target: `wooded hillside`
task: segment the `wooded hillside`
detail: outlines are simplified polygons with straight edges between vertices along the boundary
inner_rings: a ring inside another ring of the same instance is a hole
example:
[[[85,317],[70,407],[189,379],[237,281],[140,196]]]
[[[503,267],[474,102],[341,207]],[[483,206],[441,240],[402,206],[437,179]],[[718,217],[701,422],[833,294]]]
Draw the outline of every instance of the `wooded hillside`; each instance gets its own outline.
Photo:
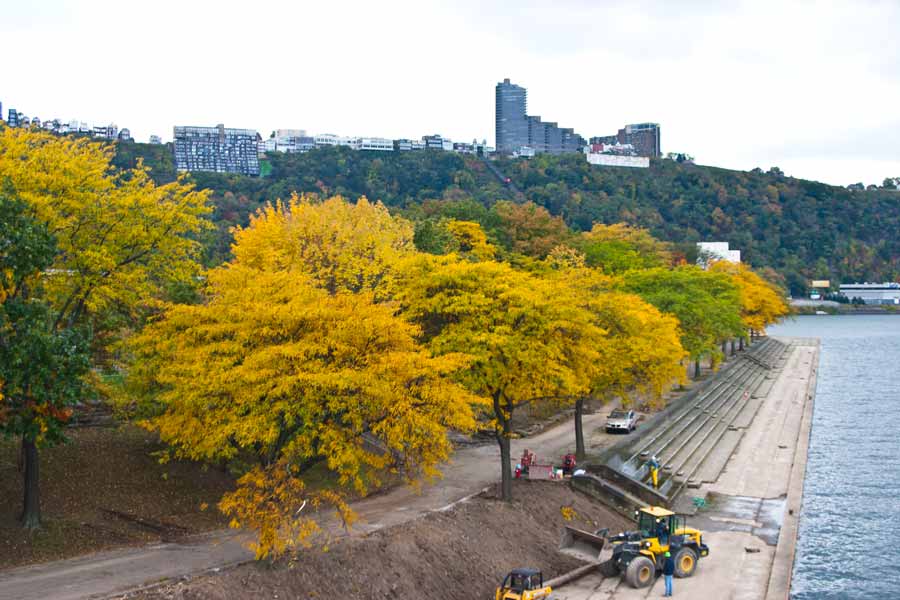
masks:
[[[528,199],[559,216],[575,231],[588,231],[594,222],[611,223],[624,222],[649,229],[653,235],[681,247],[689,261],[695,241],[728,241],[755,268],[772,267],[782,274],[793,293],[802,293],[809,278],[830,279],[836,282],[898,280],[900,269],[900,192],[888,190],[857,191],[760,171],[745,172],[658,160],[648,170],[591,166],[580,155],[542,156],[531,159],[500,159],[494,163]],[[229,227],[247,223],[250,214],[266,201],[289,197],[293,191],[379,200],[415,219],[422,215],[422,204],[431,199],[459,203],[439,210],[456,218],[479,221],[490,231],[483,209],[500,200],[524,200],[500,182],[479,158],[438,151],[395,153],[358,152],[344,148],[325,148],[302,154],[270,154],[271,176],[259,178],[197,173],[192,178],[199,186],[212,188],[218,234],[207,241],[209,263],[219,262],[227,256],[230,243]],[[175,174],[165,146],[124,144],[116,160],[120,167],[132,166],[139,155],[161,181],[171,180]]]

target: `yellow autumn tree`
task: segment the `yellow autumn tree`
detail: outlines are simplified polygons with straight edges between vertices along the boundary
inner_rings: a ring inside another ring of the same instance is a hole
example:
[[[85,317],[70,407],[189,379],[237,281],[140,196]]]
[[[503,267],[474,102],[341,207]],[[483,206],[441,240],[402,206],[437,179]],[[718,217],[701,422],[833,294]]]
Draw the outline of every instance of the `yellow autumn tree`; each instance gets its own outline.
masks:
[[[651,403],[657,401],[671,386],[684,380],[685,372],[682,362],[687,355],[680,342],[680,333],[677,319],[660,311],[636,295],[616,292],[601,293],[590,299],[588,306],[597,323],[608,334],[599,347],[600,356],[599,368],[591,384],[591,395],[606,402],[617,396],[628,402],[636,394],[649,395]],[[582,426],[583,400],[576,402],[575,420],[576,440],[576,454],[583,459],[585,451]]]
[[[586,257],[583,253],[566,245],[558,245],[551,250],[544,262],[546,266],[553,270],[583,269],[586,265]]]
[[[402,315],[421,327],[421,339],[437,356],[463,352],[471,357],[468,366],[456,374],[456,379],[473,393],[489,399],[496,440],[500,448],[502,492],[504,500],[512,499],[511,447],[513,413],[517,408],[530,403],[571,403],[575,398],[588,392],[600,356],[597,349],[604,334],[595,324],[589,312],[583,308],[575,290],[561,281],[554,282],[516,270],[503,263],[462,261],[454,256],[437,257],[425,256],[412,261],[403,270],[397,295]]]
[[[479,223],[470,221],[450,220],[445,224],[447,229],[453,237],[457,246],[457,251],[460,255],[477,260],[492,260],[496,254],[496,247],[489,243],[486,235]]]
[[[467,363],[465,355],[453,352],[434,359],[415,342],[421,330],[395,316],[388,305],[373,303],[372,292],[330,294],[311,276],[292,269],[266,270],[230,263],[210,272],[206,301],[198,305],[173,305],[134,341],[133,387],[153,391],[160,413],[145,424],[171,446],[173,456],[208,461],[253,455],[258,463],[238,481],[238,489],[224,497],[219,507],[232,518],[232,525],[257,531],[256,557],[279,553],[307,539],[317,528],[309,510],[321,504],[335,505],[345,518],[351,514],[340,494],[308,491],[302,480],[308,468],[321,462],[338,475],[340,484],[363,492],[378,484],[385,473],[402,469],[408,478],[435,475],[435,466],[450,454],[447,429],[469,430],[474,425],[470,404],[478,399],[450,379]]]
[[[355,292],[376,290],[388,278],[392,267],[398,260],[415,252],[412,224],[404,219],[392,216],[381,203],[371,203],[363,197],[353,204],[340,197],[333,197],[320,202],[294,194],[288,203],[277,202],[262,209],[252,218],[248,227],[235,229],[233,251],[236,263],[265,271],[298,270],[311,276],[317,284],[333,294],[341,290]]]
[[[617,278],[608,276],[595,269],[577,268],[578,260],[568,262],[575,267],[558,267],[554,276],[581,290],[583,306],[590,312],[596,326],[606,333],[598,342],[597,350],[599,358],[590,386],[589,396],[606,402],[618,396],[627,401],[636,394],[648,395],[651,401],[656,401],[675,383],[683,381],[685,374],[682,362],[687,353],[681,345],[678,319],[663,313],[636,295],[613,290],[620,284]],[[576,399],[574,417],[577,457],[582,460],[585,455],[583,427],[584,397]],[[558,259],[552,252],[546,261],[555,265]],[[566,251],[560,256],[568,256],[572,252]]]
[[[48,266],[41,273],[39,286],[29,286],[30,300],[48,305],[49,338],[69,339],[91,330],[94,349],[102,348],[140,322],[149,307],[179,287],[193,287],[200,271],[198,234],[208,227],[207,192],[197,192],[182,179],[166,185],[155,185],[145,168],[117,171],[111,166],[113,147],[81,138],[62,137],[33,130],[0,127],[0,182],[29,206],[29,213],[53,236],[55,249]],[[41,434],[51,421],[56,430],[64,427],[71,411],[51,411],[55,401],[35,386],[30,386],[25,397],[7,398],[26,408],[16,419],[25,458],[25,496],[22,522],[31,527],[40,525],[38,448],[62,437]],[[67,398],[68,405],[77,402],[77,398]],[[60,371],[53,373],[60,379],[66,379]],[[40,368],[53,369],[49,362]]]
[[[47,133],[17,128],[5,128],[0,131],[0,181],[8,179],[20,197],[33,208],[37,219],[45,223],[57,241],[58,253],[44,284],[60,323],[75,322],[86,316],[107,314],[112,311],[132,316],[169,285],[191,285],[201,270],[196,261],[201,247],[195,236],[211,226],[205,217],[212,209],[207,205],[208,191],[195,191],[184,179],[165,185],[155,185],[145,167],[117,172],[110,163],[115,148],[80,138],[61,137]]]
[[[773,284],[765,280],[743,263],[733,263],[726,261],[715,261],[710,266],[710,271],[725,273],[731,276],[733,283],[737,286],[740,297],[740,315],[745,328],[753,333],[759,333],[764,332],[766,327],[776,323],[789,313],[789,308],[784,299],[784,293]]]

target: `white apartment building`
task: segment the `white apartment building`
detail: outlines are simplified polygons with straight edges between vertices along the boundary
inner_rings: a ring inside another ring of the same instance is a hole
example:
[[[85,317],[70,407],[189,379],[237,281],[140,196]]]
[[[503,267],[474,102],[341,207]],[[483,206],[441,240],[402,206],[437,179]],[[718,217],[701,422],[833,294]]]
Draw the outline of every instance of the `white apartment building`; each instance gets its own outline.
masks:
[[[325,133],[327,134],[321,134],[314,136],[314,144],[316,147],[329,146],[347,146],[352,147],[351,138],[344,137]]]
[[[358,150],[383,151],[394,151],[393,140],[382,138],[358,138]]]
[[[276,138],[270,138],[258,140],[258,157],[263,158],[266,152],[276,152]]]
[[[103,138],[108,139],[116,139],[118,132],[118,127],[114,124],[110,124],[105,126],[94,126],[92,129],[92,133],[93,137]]]
[[[279,129],[275,131],[275,138],[280,140],[292,138],[307,137],[307,133],[306,130],[300,129]]]
[[[274,138],[274,148],[269,151],[274,151],[290,153],[299,152],[305,152],[315,147],[315,143],[314,139],[308,136],[306,131],[301,129],[277,129]]]

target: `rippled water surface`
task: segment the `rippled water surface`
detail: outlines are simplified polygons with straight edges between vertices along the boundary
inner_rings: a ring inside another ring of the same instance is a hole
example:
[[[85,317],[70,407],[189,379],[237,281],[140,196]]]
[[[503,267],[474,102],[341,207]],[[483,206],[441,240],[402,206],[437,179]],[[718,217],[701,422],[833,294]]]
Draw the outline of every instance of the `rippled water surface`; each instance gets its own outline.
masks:
[[[769,330],[770,335],[817,337],[821,340],[820,362],[792,592],[795,600],[861,598],[900,598],[900,315],[880,316],[804,316]]]

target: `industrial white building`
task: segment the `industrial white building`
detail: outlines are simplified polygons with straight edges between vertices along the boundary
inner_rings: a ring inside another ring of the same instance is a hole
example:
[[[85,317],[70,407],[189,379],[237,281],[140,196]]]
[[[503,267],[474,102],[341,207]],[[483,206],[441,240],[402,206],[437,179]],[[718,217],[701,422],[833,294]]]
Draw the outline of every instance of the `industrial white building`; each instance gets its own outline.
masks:
[[[889,282],[887,283],[868,283],[840,284],[840,290],[841,294],[852,300],[854,298],[859,298],[867,304],[880,305],[878,304],[900,305],[900,283]]]
[[[606,166],[612,166],[638,168],[649,168],[650,160],[648,157],[634,156],[625,156],[609,154],[593,153],[586,154],[587,160],[591,165]]]

